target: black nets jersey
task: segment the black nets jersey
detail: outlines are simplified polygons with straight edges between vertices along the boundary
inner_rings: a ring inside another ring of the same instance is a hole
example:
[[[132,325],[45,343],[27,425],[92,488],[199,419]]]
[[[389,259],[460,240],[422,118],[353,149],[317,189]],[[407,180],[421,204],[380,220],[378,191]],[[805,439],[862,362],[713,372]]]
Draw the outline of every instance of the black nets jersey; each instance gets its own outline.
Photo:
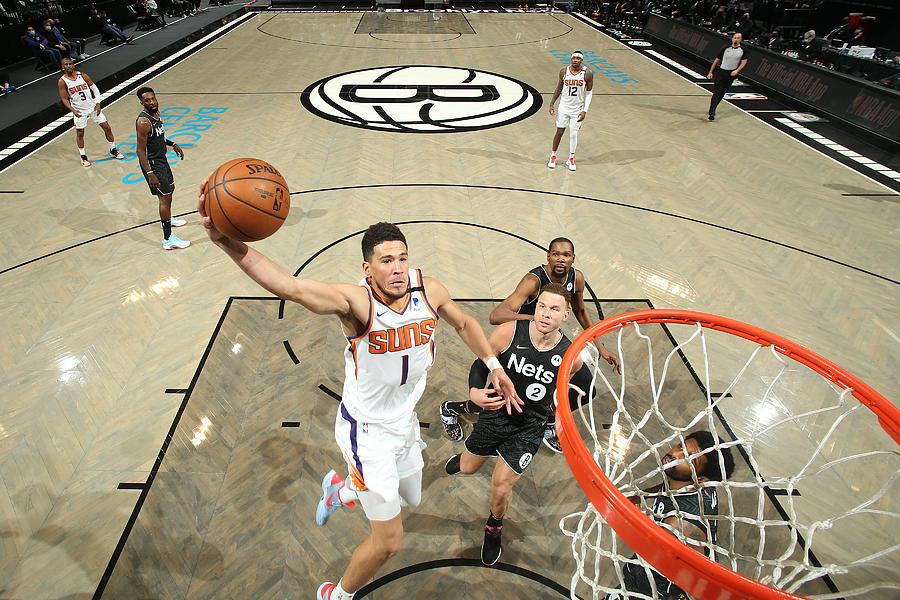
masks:
[[[708,543],[715,543],[716,539],[717,524],[715,520],[706,518],[717,515],[717,501],[715,488],[703,488],[682,493],[673,493],[671,497],[661,494],[654,497],[651,516],[658,524],[670,517],[680,518],[698,527],[705,532]],[[627,563],[623,570],[623,579],[625,590],[629,592],[637,592],[651,597],[652,591],[646,572],[643,567],[633,563]],[[685,592],[654,569],[649,572],[654,579],[657,591],[661,593],[661,598],[686,598]],[[607,600],[619,600],[623,597],[616,592],[607,596]],[[704,546],[703,550],[707,556],[716,560]],[[696,550],[698,546],[690,545]]]
[[[499,354],[499,360],[514,386],[519,397],[525,402],[521,414],[515,411],[509,416],[504,409],[482,412],[480,418],[507,419],[511,424],[520,425],[537,421],[546,422],[552,411],[558,369],[563,357],[571,342],[565,335],[560,332],[560,339],[554,347],[544,351],[537,350],[532,342],[530,335],[531,320],[517,320],[515,324],[515,331],[509,346]]]
[[[552,282],[551,281],[545,270],[544,266],[538,266],[528,272],[534,275],[539,279],[539,291],[546,285]],[[539,293],[532,297],[520,307],[517,313],[522,314],[534,315]],[[574,294],[575,278],[575,270],[573,266],[569,270],[563,285],[570,293]]]
[[[715,544],[717,533],[717,521],[713,519],[708,520],[705,518],[717,515],[717,497],[715,488],[704,487],[699,490],[694,490],[683,493],[674,493],[670,496],[660,495],[655,497],[652,508],[652,518],[659,523],[670,517],[676,517],[680,514],[682,519],[694,525],[706,534],[707,542]]]
[[[166,153],[166,142],[164,125],[162,121],[149,115],[146,111],[142,111],[137,118],[145,117],[151,124],[151,130],[147,138],[146,152],[148,161],[165,159]]]

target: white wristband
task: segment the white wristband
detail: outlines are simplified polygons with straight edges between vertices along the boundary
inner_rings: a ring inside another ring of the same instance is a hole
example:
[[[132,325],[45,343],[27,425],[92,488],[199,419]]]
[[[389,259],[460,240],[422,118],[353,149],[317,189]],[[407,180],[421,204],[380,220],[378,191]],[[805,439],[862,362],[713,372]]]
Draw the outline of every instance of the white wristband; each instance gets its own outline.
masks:
[[[502,366],[500,362],[497,357],[490,357],[485,363],[488,368],[492,371],[496,369],[502,369]]]

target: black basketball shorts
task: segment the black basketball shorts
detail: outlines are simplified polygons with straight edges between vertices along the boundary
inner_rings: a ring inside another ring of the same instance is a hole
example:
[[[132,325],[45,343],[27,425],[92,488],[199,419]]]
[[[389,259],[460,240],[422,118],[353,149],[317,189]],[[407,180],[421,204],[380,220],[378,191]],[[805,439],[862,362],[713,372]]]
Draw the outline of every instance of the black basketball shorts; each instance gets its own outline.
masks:
[[[545,422],[538,420],[527,421],[523,424],[512,424],[502,417],[489,417],[482,412],[471,433],[465,442],[466,449],[473,455],[482,457],[499,455],[514,472],[522,475],[540,446],[544,434]]]
[[[624,586],[626,591],[654,598],[652,589],[646,571],[640,566],[628,562],[623,569],[623,576]],[[660,600],[688,600],[686,593],[653,569],[652,574],[656,586],[657,596]],[[625,595],[618,593],[611,593],[606,596],[606,600],[625,600]]]
[[[152,187],[148,181],[148,186],[152,195],[159,196],[169,195],[173,192],[174,178],[170,167],[168,163],[165,159],[149,159],[151,169],[158,179],[160,184],[159,188]],[[148,172],[144,171],[145,179]]]

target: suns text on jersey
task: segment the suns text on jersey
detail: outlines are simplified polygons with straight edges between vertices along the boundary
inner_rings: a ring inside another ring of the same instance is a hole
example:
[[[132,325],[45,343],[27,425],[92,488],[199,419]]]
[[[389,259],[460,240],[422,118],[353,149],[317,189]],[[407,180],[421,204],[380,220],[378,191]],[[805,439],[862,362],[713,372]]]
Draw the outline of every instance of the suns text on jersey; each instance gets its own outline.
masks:
[[[368,335],[368,350],[370,354],[382,354],[388,352],[396,352],[406,350],[413,347],[428,344],[432,339],[436,323],[433,317],[422,321],[413,323],[392,329],[370,331]]]

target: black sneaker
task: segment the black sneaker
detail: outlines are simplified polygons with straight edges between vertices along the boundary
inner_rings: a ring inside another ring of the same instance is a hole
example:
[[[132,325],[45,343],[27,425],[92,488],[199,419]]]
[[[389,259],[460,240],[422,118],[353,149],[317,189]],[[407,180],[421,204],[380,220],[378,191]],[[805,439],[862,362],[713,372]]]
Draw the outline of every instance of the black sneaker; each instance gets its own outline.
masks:
[[[715,115],[711,114],[708,115],[708,120],[710,121],[714,121],[715,119]]]
[[[112,148],[109,153],[114,159],[121,160],[125,160],[126,156],[119,152],[117,148]]]
[[[497,563],[501,554],[501,543],[502,525],[498,527],[493,527],[485,525],[484,538],[481,553],[481,557],[482,563],[486,566],[491,566]]]
[[[445,432],[450,439],[454,441],[460,441],[463,437],[463,431],[461,426],[458,422],[458,412],[451,410],[447,407],[448,402],[443,402],[440,407],[440,416]]]

